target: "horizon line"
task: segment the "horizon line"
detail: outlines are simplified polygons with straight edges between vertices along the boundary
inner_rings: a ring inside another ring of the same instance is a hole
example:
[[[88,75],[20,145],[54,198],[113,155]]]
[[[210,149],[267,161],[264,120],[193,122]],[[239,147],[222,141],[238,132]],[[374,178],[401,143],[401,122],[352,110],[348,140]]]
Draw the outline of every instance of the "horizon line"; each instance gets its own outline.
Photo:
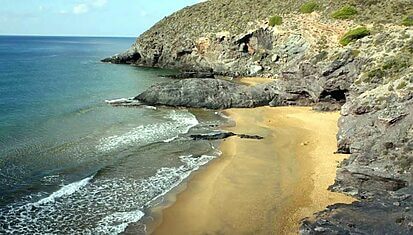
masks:
[[[37,37],[103,37],[122,38],[136,38],[139,36],[129,35],[79,35],[73,34],[74,35],[66,34],[68,35],[60,34],[62,35],[57,35],[49,34],[51,35],[37,34],[0,34],[0,36],[15,36],[28,37],[32,36]]]

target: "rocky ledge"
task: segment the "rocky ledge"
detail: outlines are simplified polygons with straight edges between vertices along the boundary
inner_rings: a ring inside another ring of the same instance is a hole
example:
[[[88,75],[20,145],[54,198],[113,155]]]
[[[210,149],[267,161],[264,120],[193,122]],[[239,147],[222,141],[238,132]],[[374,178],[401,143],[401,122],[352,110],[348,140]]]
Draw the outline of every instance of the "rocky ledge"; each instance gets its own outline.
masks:
[[[350,205],[340,204],[329,206],[326,210],[319,213],[316,220],[305,220],[299,232],[306,235],[313,234],[412,234],[413,224],[413,188],[409,187],[397,192],[382,192],[375,195],[374,197],[356,202]]]
[[[338,152],[351,155],[343,162],[338,170],[335,184],[329,189],[355,196],[360,201],[349,205],[336,204],[303,221],[300,232],[304,234],[412,234],[413,132],[413,29],[409,25],[409,16],[413,14],[413,4],[412,0],[394,1],[357,1],[345,0],[334,4],[326,0],[308,2],[314,12],[306,15],[308,9],[302,7],[305,1],[277,1],[211,0],[184,9],[164,19],[137,39],[136,43],[126,52],[104,60],[108,62],[167,68],[178,68],[189,73],[170,82],[157,84],[126,103],[131,104],[165,105],[217,109],[241,107],[296,105],[310,105],[319,110],[327,111],[340,109],[342,116],[339,121]],[[214,79],[212,75],[272,77],[274,81],[268,84],[255,86],[246,86],[227,80]],[[337,12],[347,14],[350,7],[353,15],[336,19]],[[268,17],[276,15],[277,22],[269,22]],[[192,78],[197,74],[203,74],[202,79]]]

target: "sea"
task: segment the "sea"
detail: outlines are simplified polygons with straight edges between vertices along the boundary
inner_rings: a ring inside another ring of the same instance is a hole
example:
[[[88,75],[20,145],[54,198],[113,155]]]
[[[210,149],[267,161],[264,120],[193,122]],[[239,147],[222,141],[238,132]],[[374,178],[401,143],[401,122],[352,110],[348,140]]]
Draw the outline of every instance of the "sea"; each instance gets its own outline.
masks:
[[[187,179],[192,173],[220,155],[218,142],[203,140],[192,140],[191,134],[214,134],[226,120],[224,116],[214,111],[177,108],[144,106],[130,107],[115,107],[104,101],[134,97],[155,83],[168,81],[167,75],[176,71],[101,63],[101,59],[126,50],[134,42],[135,38],[59,37],[15,36],[0,36],[0,234],[120,234],[131,224],[142,229],[135,232],[145,234],[145,224],[141,222],[155,202],[161,200],[164,195]]]

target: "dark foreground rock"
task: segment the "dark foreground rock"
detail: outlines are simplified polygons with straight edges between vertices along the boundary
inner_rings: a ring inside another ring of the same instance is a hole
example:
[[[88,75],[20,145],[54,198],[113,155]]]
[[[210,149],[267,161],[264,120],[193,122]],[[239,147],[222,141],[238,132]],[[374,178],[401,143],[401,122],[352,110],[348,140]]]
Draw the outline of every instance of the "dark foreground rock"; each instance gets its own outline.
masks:
[[[330,206],[324,211],[320,212],[317,216],[317,220],[309,219],[305,220],[300,229],[300,233],[305,235],[316,234],[405,234],[413,234],[413,186],[396,193],[389,193],[384,191],[375,195],[375,197],[348,205],[342,204],[338,204]]]

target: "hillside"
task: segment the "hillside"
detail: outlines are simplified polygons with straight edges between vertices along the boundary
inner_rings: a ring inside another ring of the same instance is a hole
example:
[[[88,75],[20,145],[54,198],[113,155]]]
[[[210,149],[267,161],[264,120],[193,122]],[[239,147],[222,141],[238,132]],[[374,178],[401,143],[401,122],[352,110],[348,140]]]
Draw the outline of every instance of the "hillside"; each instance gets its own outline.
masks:
[[[285,23],[292,22],[298,18],[303,20],[304,25],[311,26],[312,22],[307,21],[300,12],[300,6],[307,1],[291,0],[287,1],[273,0],[267,1],[261,0],[255,1],[239,0],[235,1],[227,0],[212,0],[187,7],[165,18],[156,24],[149,30],[140,36],[134,46],[126,53],[113,58],[112,61],[118,63],[132,63],[144,66],[171,67],[190,67],[194,65],[207,69],[217,67],[212,64],[197,61],[198,56],[194,55],[203,43],[205,39],[214,40],[216,36],[236,37],[253,29],[261,22],[267,22],[270,16],[279,15],[290,20],[283,19]],[[354,21],[346,24],[345,29],[353,25],[363,24],[382,23],[400,25],[404,17],[413,14],[412,0],[393,0],[389,1],[369,0],[361,1],[355,0],[333,1],[316,1],[319,7],[316,14],[320,14],[319,20],[328,25],[343,23],[330,17],[333,12],[347,5],[353,5],[359,13],[350,18]],[[285,27],[291,30],[296,29],[300,33],[300,25],[293,25]]]

